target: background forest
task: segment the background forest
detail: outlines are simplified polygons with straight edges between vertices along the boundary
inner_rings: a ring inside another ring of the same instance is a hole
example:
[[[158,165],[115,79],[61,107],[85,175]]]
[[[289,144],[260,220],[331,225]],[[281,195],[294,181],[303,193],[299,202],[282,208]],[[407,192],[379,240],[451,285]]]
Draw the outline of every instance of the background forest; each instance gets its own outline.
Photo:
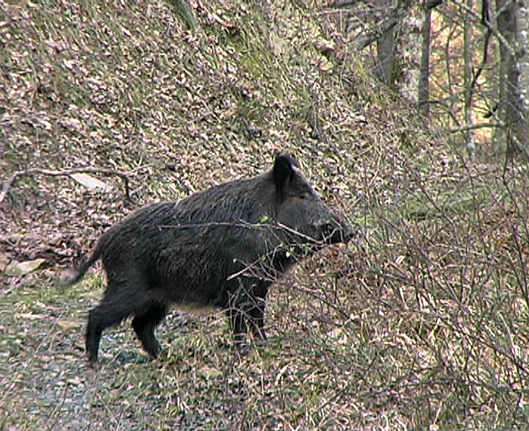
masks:
[[[526,429],[529,422],[529,207],[527,113],[529,74],[527,2],[503,0],[411,1],[400,0],[332,1],[157,0],[145,1],[0,0],[0,388],[0,430],[177,430]],[[68,288],[59,281],[64,270],[80,262],[104,230],[144,203],[179,199],[221,182],[269,170],[276,151],[293,153],[324,200],[358,227],[358,237],[346,246],[332,246],[305,261],[272,288],[267,314],[271,344],[243,358],[236,354],[224,314],[197,316],[174,310],[159,330],[165,358],[149,362],[126,324],[105,333],[101,345],[102,366],[96,370],[89,368],[82,343],[87,313],[101,298],[105,283],[101,269],[92,270],[81,283]]]

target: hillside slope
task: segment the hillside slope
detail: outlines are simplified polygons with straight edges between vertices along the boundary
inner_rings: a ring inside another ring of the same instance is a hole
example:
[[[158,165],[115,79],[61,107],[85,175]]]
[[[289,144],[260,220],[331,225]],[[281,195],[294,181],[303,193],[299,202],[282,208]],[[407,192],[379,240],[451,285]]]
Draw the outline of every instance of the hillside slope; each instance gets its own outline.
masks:
[[[97,2],[76,3],[54,2],[24,6],[6,6],[6,23],[2,28],[4,45],[2,89],[4,99],[2,169],[5,175],[30,168],[58,170],[86,167],[113,169],[130,174],[133,199],[139,203],[164,198],[176,199],[220,181],[253,174],[268,167],[276,150],[295,153],[324,195],[354,209],[358,190],[371,181],[377,193],[394,195],[406,168],[406,151],[417,152],[431,145],[425,137],[419,143],[413,115],[363,77],[360,64],[346,52],[345,46],[327,22],[307,19],[310,9],[301,5],[251,6],[238,2],[204,5],[197,9],[202,31],[192,35],[185,30],[169,7],[160,2],[102,5]],[[99,207],[101,199],[120,205],[120,190],[83,206],[83,188],[65,178],[50,178],[32,174],[10,191],[20,229],[35,231],[35,222],[64,227],[60,237],[67,237],[72,227],[108,226],[109,208],[119,219],[123,207]],[[42,207],[54,207],[42,213],[27,209],[28,222],[21,221],[17,212],[25,206],[24,198],[16,200],[16,193],[27,189]],[[119,177],[106,180],[115,189],[121,187]],[[87,225],[82,216],[88,212],[95,218]],[[390,165],[393,177],[384,178]]]

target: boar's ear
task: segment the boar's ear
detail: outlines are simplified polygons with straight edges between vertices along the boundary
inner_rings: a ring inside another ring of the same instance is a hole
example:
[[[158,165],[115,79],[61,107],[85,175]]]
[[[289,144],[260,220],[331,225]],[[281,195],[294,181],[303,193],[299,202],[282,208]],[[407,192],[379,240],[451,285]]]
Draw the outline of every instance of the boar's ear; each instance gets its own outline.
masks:
[[[277,191],[281,193],[285,188],[289,184],[290,184],[296,175],[296,170],[300,167],[298,162],[291,156],[287,155],[278,154],[276,157],[273,169],[273,176]]]

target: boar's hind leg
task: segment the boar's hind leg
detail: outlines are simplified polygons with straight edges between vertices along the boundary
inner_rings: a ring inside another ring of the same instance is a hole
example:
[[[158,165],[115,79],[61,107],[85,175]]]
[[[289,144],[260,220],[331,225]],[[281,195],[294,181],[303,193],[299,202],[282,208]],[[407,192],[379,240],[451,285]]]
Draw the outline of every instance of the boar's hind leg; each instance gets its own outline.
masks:
[[[100,304],[89,312],[89,316],[85,339],[88,358],[91,364],[97,362],[100,341],[103,330],[110,326],[118,324],[127,317],[135,313],[139,310],[144,309],[148,299],[144,285],[138,282],[131,282],[132,278],[127,280],[127,283],[120,283],[109,280],[107,289],[104,297]]]
[[[152,358],[156,358],[160,351],[161,347],[154,334],[154,331],[156,327],[164,318],[167,313],[167,306],[159,302],[151,302],[141,313],[137,313],[132,321],[132,325],[145,350]]]

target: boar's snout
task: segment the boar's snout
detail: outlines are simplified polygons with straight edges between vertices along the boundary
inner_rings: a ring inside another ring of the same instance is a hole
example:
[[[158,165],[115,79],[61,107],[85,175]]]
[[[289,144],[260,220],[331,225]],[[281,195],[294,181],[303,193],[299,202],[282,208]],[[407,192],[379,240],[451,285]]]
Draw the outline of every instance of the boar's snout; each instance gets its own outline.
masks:
[[[329,244],[343,243],[347,243],[355,237],[356,233],[351,226],[340,217],[333,215],[333,218],[328,222],[322,224],[321,229],[325,242]]]

